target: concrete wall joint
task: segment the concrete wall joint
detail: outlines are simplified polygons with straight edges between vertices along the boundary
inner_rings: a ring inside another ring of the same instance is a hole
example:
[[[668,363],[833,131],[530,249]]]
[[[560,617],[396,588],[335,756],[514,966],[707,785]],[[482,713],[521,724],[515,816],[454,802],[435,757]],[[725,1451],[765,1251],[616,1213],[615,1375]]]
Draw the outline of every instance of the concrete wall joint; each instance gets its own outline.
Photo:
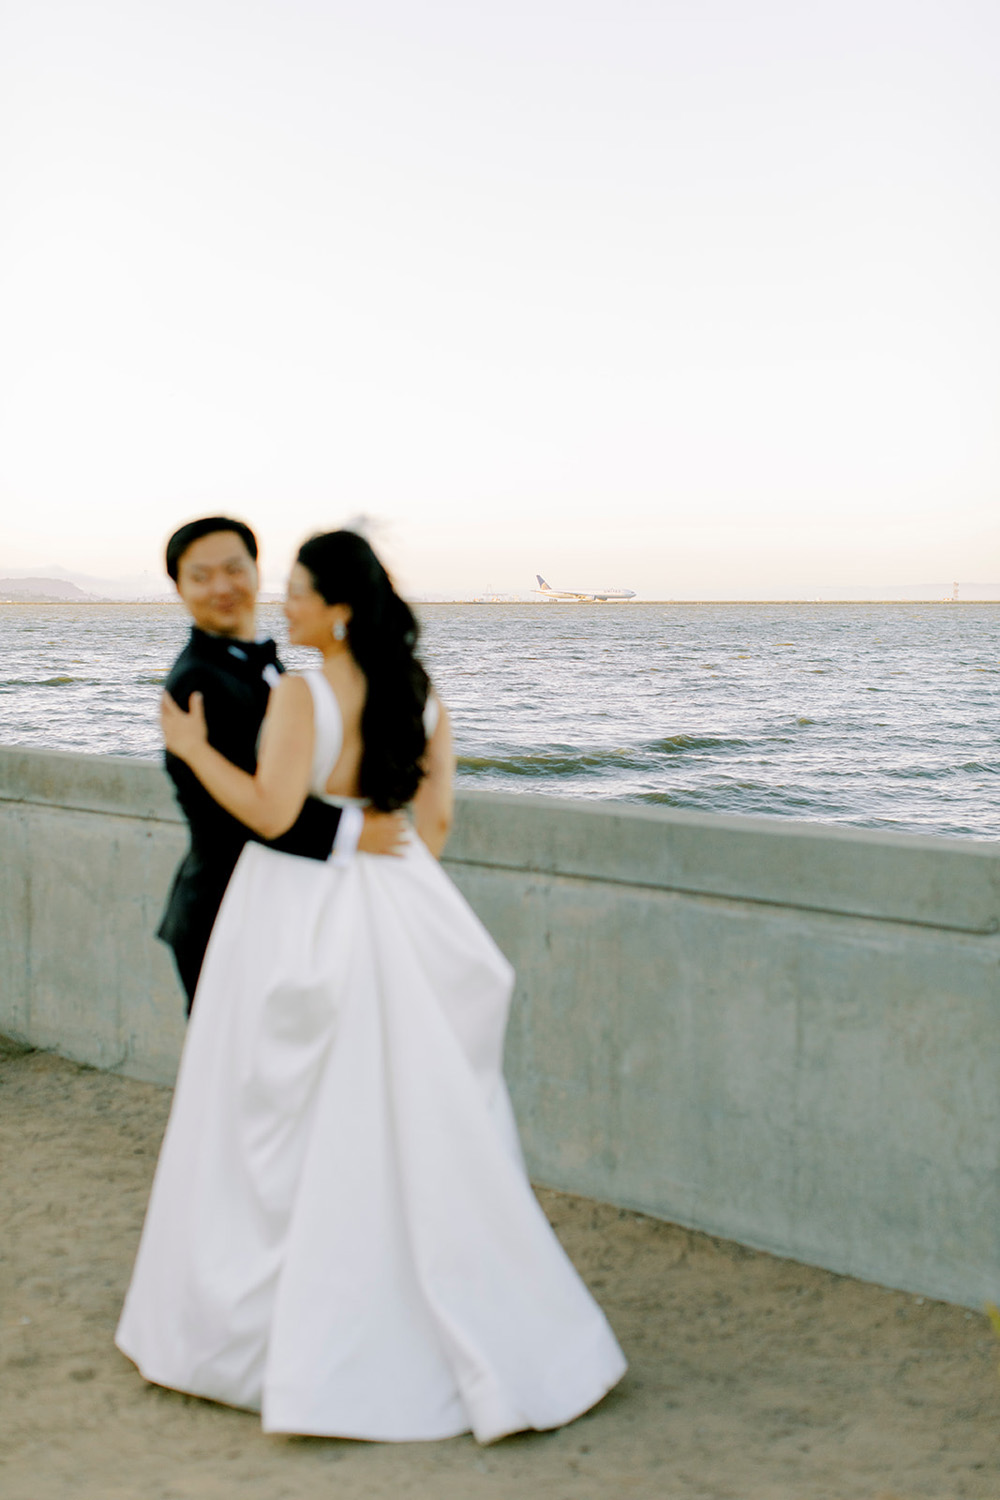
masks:
[[[805,900],[784,900],[773,897],[760,897],[706,887],[667,878],[650,881],[603,874],[599,883],[603,886],[694,896],[703,899],[821,915],[882,923],[887,925],[954,932],[972,936],[990,936],[1000,932],[1000,920],[992,917],[983,923],[958,922],[941,919],[927,920],[865,910],[857,906],[816,904]],[[499,859],[477,860],[464,857],[451,858],[446,850],[443,859],[445,867],[507,872],[513,875],[525,875],[587,886],[595,884],[594,877],[535,864],[508,862]]]
[[[88,814],[100,817],[107,817],[153,825],[170,826],[184,822],[179,810],[176,818],[165,817],[162,812],[145,813],[124,807],[111,808],[95,805],[94,801],[63,799],[56,800],[45,796],[10,795],[0,790],[0,806],[7,808],[35,808]]]

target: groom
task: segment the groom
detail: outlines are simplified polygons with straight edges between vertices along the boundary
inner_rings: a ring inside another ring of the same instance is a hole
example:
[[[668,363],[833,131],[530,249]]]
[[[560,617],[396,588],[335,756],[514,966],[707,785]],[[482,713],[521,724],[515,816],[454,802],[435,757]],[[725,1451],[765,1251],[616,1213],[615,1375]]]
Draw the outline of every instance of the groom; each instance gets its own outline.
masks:
[[[232,762],[252,774],[255,770],[257,741],[270,691],[283,670],[272,639],[256,639],[255,616],[258,583],[256,538],[246,523],[219,515],[188,522],[168,539],[165,567],[193,622],[190,639],[166,677],[166,691],[186,710],[192,691],[202,693],[210,743]],[[190,847],[178,870],[157,936],[171,947],[190,1011],[210,934],[228,882],[245,842],[258,837],[218,805],[184,763],[167,753],[165,764],[190,830]],[[310,796],[292,829],[267,846],[288,853],[324,861],[333,853],[346,859],[357,847],[365,852],[390,854],[401,851],[405,824],[402,814],[338,809]]]

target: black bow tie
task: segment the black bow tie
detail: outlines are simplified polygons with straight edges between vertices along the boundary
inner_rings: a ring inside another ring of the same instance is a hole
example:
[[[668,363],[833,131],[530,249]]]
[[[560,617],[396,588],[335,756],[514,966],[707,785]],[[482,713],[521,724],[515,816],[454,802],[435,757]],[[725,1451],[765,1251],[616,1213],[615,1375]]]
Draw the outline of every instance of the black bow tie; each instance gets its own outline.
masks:
[[[268,665],[277,665],[277,647],[272,638],[261,641],[250,642],[246,641],[228,642],[225,649],[228,655],[238,660],[248,662],[257,670],[262,670]]]
[[[228,660],[234,667],[239,664],[255,674],[264,672],[271,665],[278,671],[282,670],[278,659],[276,642],[270,638],[258,641],[233,640],[203,631],[193,626],[191,641],[198,655],[216,661]]]
[[[250,643],[244,643],[248,658],[262,669],[269,664],[274,665],[278,664],[277,647],[275,642],[272,638]]]

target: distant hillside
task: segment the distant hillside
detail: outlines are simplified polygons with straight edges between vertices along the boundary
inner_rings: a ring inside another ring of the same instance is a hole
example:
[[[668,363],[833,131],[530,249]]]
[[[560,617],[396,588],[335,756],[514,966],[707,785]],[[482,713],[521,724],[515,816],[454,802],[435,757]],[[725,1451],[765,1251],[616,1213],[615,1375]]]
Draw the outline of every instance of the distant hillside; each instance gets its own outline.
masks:
[[[97,596],[85,592],[74,584],[60,579],[37,577],[0,578],[0,602],[94,602]]]

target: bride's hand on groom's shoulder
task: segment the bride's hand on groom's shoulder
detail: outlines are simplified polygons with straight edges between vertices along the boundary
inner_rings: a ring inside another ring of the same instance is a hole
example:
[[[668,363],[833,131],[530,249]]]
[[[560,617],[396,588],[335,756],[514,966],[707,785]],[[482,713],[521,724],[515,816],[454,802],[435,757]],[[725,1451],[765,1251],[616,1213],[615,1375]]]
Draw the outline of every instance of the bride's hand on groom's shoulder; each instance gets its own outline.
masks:
[[[184,711],[166,691],[161,697],[161,726],[166,750],[184,761],[207,741],[207,730],[202,693],[194,692],[190,695],[188,712]]]

